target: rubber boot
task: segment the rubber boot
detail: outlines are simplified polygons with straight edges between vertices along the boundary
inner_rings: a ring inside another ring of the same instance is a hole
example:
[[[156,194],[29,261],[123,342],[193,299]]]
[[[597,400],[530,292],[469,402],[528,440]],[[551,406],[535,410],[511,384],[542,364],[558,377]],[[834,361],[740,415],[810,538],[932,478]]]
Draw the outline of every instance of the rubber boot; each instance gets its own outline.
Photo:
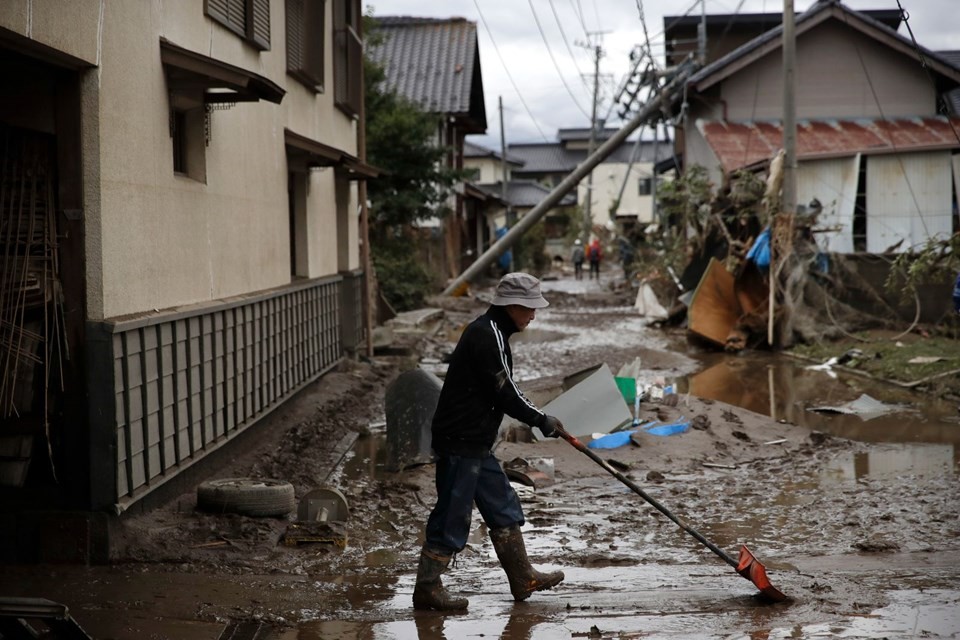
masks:
[[[512,594],[516,601],[522,601],[529,597],[533,592],[549,589],[563,581],[564,575],[562,571],[546,573],[541,572],[532,567],[528,559],[522,534],[518,526],[491,530],[490,535],[498,558],[508,578]]]
[[[441,575],[446,569],[451,560],[451,556],[438,553],[423,547],[421,552],[413,599],[414,609],[430,609],[442,611],[467,609],[468,599],[453,596],[445,590],[442,584]]]

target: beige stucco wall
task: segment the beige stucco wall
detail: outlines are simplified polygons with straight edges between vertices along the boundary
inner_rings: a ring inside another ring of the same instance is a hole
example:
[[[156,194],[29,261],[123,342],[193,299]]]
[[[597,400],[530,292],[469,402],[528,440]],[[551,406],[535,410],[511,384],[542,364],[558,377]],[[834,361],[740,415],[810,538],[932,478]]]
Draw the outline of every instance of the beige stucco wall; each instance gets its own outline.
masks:
[[[482,158],[464,158],[463,164],[465,169],[471,169],[475,168],[479,170],[479,177],[474,182],[486,184],[502,182],[503,178],[503,171],[502,164],[499,160],[488,157]],[[508,181],[509,179],[509,170],[508,172]]]
[[[84,173],[88,315],[94,320],[212,300],[274,287],[290,282],[289,225],[284,127],[357,156],[355,122],[333,106],[330,2],[327,6],[326,92],[317,95],[286,74],[284,2],[271,2],[271,50],[259,52],[203,14],[203,0],[101,2],[97,0],[5,0],[0,3],[0,25],[99,66],[83,83]],[[212,138],[205,150],[205,183],[173,174],[166,81],[160,58],[159,38],[265,76],[288,91],[280,105],[267,102],[242,103],[211,115]],[[319,277],[359,267],[357,216],[344,213],[356,207],[356,183],[342,183],[346,193],[338,210],[333,169],[311,172],[307,200],[309,277]]]
[[[628,163],[609,162],[600,164],[594,169],[592,180],[593,197],[591,203],[591,216],[593,224],[607,226],[611,223],[610,208],[620,194],[624,179],[628,172]],[[640,221],[652,221],[653,211],[652,196],[639,196],[639,178],[651,175],[652,167],[651,163],[634,163],[616,215],[636,215]],[[578,186],[578,202],[586,212],[587,180],[582,180]]]
[[[105,0],[1,0],[0,5],[0,26],[92,64],[98,64],[99,25],[100,15]]]
[[[833,21],[829,21],[797,36],[796,109],[798,119],[827,118],[885,117],[890,118],[935,114],[935,97],[933,88],[917,62],[858,32]],[[783,77],[781,53],[778,49],[722,82],[722,96],[727,104],[727,119],[732,121],[778,119],[782,116]]]
[[[798,119],[906,117],[936,114],[933,89],[917,62],[862,34],[829,20],[797,38],[797,73],[796,106]],[[695,125],[697,119],[738,121],[781,120],[783,106],[782,53],[777,50],[739,71],[708,92],[706,101],[692,100],[684,130],[684,155],[687,166],[698,164],[707,168],[711,181],[719,186],[723,174],[717,158]]]

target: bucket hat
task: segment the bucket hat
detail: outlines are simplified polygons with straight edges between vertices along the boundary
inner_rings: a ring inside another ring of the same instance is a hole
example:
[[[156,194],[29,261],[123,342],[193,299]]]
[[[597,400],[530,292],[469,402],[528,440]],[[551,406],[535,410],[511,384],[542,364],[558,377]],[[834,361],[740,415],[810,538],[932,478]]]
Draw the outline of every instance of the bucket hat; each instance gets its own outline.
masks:
[[[498,306],[518,305],[533,309],[546,308],[550,304],[544,299],[541,293],[540,281],[532,275],[521,272],[513,272],[505,275],[498,284],[492,304]]]

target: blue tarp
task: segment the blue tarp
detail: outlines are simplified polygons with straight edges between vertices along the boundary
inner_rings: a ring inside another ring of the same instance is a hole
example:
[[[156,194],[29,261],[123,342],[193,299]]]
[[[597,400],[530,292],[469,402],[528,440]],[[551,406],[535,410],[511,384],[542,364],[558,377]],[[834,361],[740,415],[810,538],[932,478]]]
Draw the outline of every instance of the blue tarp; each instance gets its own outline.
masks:
[[[498,259],[498,265],[504,270],[509,270],[512,262],[512,250],[509,249],[502,253]],[[504,236],[510,230],[506,227],[498,227],[495,232],[496,239],[498,240]]]
[[[771,259],[770,254],[770,228],[766,227],[757,238],[747,254],[746,259],[753,262],[759,267],[761,271],[768,271]]]
[[[689,430],[691,424],[682,416],[678,421],[667,424],[660,424],[657,420],[644,425],[637,429],[625,430],[604,435],[589,442],[586,447],[597,449],[614,449],[630,443],[632,434],[642,429],[646,433],[657,436],[668,436],[683,433]]]

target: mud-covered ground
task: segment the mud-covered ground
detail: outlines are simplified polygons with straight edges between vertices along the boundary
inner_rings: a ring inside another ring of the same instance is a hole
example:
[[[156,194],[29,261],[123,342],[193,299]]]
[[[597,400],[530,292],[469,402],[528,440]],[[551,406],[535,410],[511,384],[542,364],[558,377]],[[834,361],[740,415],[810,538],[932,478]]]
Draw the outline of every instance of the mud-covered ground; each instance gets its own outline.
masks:
[[[344,550],[329,544],[282,545],[281,540],[293,518],[257,518],[198,512],[192,491],[149,513],[121,518],[114,533],[115,563],[109,567],[3,567],[5,594],[38,595],[63,602],[95,638],[126,638],[556,638],[723,637],[727,638],[956,637],[960,634],[960,487],[956,450],[947,465],[881,478],[863,472],[865,461],[895,454],[899,445],[846,440],[715,401],[680,393],[676,406],[642,402],[640,415],[665,421],[684,415],[698,427],[674,437],[638,436],[638,443],[600,452],[637,484],[732,556],[745,543],[765,564],[772,582],[791,599],[773,606],[756,600],[753,585],[588,458],[563,441],[504,442],[496,449],[499,459],[552,458],[556,483],[535,488],[518,485],[527,518],[524,537],[535,564],[565,571],[567,579],[556,589],[514,604],[481,520],[475,516],[475,532],[445,582],[472,600],[466,615],[413,613],[410,602],[423,525],[434,497],[432,464],[395,473],[384,469],[384,392],[391,379],[423,358],[434,363],[452,349],[460,328],[482,310],[490,291],[477,289],[470,298],[432,301],[445,309],[441,318],[413,327],[398,326],[390,354],[342,365],[269,419],[257,446],[215,472],[214,477],[269,477],[291,481],[298,497],[326,483],[342,491],[351,506]],[[616,293],[601,285],[563,280],[545,283],[552,306],[540,312],[528,332],[513,339],[517,378],[532,397],[544,398],[566,375],[603,361],[614,371],[639,356],[647,373],[666,377],[695,372],[698,362],[683,354],[672,336],[647,328],[631,309],[630,292]]]

